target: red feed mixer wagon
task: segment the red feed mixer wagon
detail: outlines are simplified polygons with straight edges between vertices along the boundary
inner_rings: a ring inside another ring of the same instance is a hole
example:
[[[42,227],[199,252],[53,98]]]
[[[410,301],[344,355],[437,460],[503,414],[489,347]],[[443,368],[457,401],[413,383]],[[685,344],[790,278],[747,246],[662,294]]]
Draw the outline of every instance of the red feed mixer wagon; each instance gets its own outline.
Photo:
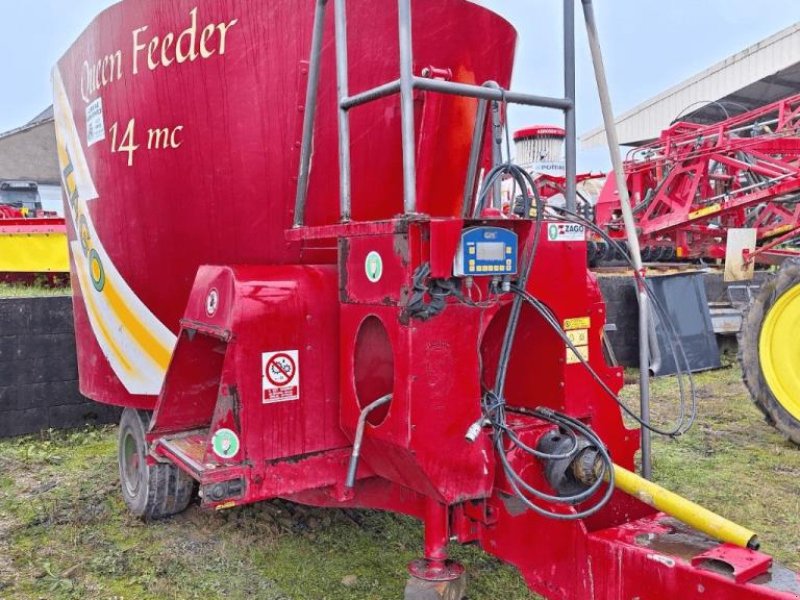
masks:
[[[125,0],[101,13],[53,69],[58,148],[66,199],[81,389],[96,401],[125,406],[120,425],[119,461],[123,497],[133,513],[145,518],[162,518],[183,510],[198,490],[202,507],[223,509],[276,497],[316,506],[377,508],[413,515],[424,524],[424,549],[410,567],[406,598],[461,597],[464,567],[448,558],[449,543],[473,543],[518,568],[530,588],[550,599],[798,598],[799,579],[760,551],[752,533],[632,474],[640,434],[624,426],[617,397],[623,374],[605,363],[600,345],[605,308],[594,278],[586,269],[586,243],[579,224],[549,219],[536,196],[527,199],[539,209],[504,217],[487,191],[501,172],[525,179],[520,168],[493,160],[490,111],[500,103],[539,105],[570,112],[574,102],[508,91],[517,36],[509,23],[487,9],[463,0],[373,2]]]

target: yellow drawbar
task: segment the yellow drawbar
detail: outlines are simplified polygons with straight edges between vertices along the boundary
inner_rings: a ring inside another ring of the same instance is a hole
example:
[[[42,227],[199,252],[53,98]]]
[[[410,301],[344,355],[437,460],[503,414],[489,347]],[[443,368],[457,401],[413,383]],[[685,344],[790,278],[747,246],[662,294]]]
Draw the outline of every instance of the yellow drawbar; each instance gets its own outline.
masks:
[[[614,465],[615,484],[617,488],[637,498],[641,501],[667,514],[701,532],[715,539],[751,549],[758,549],[759,543],[755,533],[720,516],[617,465]]]

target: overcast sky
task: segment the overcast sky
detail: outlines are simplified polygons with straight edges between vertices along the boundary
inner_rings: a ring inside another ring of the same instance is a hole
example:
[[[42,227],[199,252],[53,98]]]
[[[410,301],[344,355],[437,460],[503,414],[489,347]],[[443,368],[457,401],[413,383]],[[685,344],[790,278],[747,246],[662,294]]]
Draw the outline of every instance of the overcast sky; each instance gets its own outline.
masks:
[[[615,112],[619,114],[732,54],[800,20],[800,0],[594,0]],[[23,124],[51,103],[50,68],[98,11],[115,2],[108,0],[0,0],[0,132]],[[548,95],[562,95],[561,22],[562,1],[558,0],[474,0],[505,15],[517,28],[519,40],[514,87],[519,90]],[[581,133],[600,125],[601,118],[582,20],[580,1],[576,0],[578,41],[577,54],[577,129]],[[519,108],[512,115],[512,128],[534,123],[561,123],[559,113]],[[579,166],[583,169],[605,168],[607,162],[603,150],[580,151]]]

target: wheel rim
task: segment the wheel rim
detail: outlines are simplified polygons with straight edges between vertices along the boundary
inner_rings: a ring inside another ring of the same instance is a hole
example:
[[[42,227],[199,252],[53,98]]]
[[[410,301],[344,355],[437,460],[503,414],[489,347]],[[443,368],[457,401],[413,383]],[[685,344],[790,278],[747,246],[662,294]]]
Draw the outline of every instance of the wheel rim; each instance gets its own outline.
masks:
[[[129,495],[134,497],[137,493],[140,485],[141,455],[135,438],[131,432],[127,431],[122,442],[122,459],[121,463],[123,479],[123,483]]]
[[[796,285],[780,296],[768,311],[764,320],[759,339],[759,360],[765,380],[776,400],[794,419],[800,421],[800,285]]]

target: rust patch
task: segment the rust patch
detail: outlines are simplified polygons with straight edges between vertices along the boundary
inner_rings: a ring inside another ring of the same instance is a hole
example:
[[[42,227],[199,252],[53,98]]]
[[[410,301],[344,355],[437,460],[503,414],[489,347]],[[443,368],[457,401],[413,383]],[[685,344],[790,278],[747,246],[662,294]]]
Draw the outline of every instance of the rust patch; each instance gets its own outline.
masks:
[[[341,238],[339,241],[338,264],[339,280],[339,294],[340,302],[345,303],[349,301],[347,293],[348,278],[347,271],[347,263],[350,251],[350,243],[348,238]]]
[[[408,266],[409,262],[409,248],[408,237],[406,234],[398,235],[397,234],[393,236],[393,249],[395,253],[401,260],[402,266]]]
[[[716,546],[717,542],[688,528],[678,521],[671,519],[663,519],[661,524],[671,529],[666,533],[653,533],[636,536],[635,543],[640,546],[646,547],[663,554],[678,557],[684,560],[689,561],[696,556]]]

